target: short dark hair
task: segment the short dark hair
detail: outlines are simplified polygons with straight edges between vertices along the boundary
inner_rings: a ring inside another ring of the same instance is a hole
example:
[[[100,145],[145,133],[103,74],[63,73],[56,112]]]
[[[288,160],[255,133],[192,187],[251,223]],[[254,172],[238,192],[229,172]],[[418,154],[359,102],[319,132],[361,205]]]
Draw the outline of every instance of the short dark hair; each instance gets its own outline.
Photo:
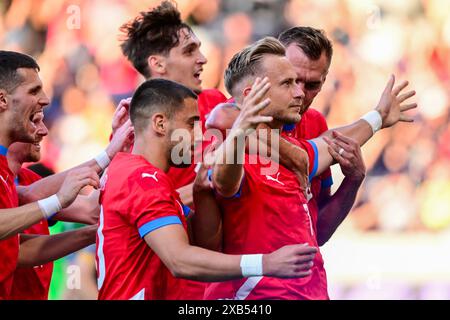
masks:
[[[285,54],[285,47],[276,39],[272,37],[266,37],[245,48],[233,56],[226,69],[224,77],[226,89],[231,95],[235,96],[234,88],[242,80],[249,76],[257,76],[261,71],[259,66],[264,55],[269,54],[284,56]]]
[[[165,0],[157,7],[152,10],[146,12],[142,12],[133,20],[123,25],[120,29],[125,35],[121,47],[123,53],[133,65],[136,70],[146,78],[150,78],[151,74],[147,61],[148,57],[155,54],[167,55],[171,49],[179,44],[179,30],[186,29],[192,32],[192,29],[186,24],[182,22],[180,14],[175,4],[171,1]]]
[[[313,60],[318,60],[321,56],[324,51],[328,60],[328,63],[330,66],[333,53],[333,47],[331,41],[327,37],[324,31],[310,27],[298,26],[297,27],[293,27],[281,33],[278,38],[283,44],[286,48],[293,43],[299,47],[305,53],[307,57]]]
[[[0,89],[4,89],[8,92],[12,92],[19,85],[24,81],[20,75],[17,71],[18,69],[23,68],[34,69],[38,71],[40,70],[39,66],[33,57],[21,53],[10,51],[6,51],[0,50]]]
[[[188,98],[197,99],[197,95],[190,89],[180,84],[170,80],[162,79],[150,79],[141,84],[133,95],[130,106],[130,118],[136,131],[140,131],[147,126],[147,121],[155,112],[163,112],[169,119],[184,106],[184,100]]]

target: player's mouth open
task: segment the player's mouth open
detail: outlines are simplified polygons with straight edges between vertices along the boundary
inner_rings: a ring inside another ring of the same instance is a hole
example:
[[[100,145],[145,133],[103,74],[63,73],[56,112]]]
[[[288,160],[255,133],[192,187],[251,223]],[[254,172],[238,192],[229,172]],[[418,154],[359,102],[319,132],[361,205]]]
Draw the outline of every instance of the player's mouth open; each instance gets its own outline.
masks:
[[[200,82],[202,81],[200,78],[201,74],[203,71],[202,69],[200,70],[195,73],[194,74],[194,78],[198,79],[196,80]]]

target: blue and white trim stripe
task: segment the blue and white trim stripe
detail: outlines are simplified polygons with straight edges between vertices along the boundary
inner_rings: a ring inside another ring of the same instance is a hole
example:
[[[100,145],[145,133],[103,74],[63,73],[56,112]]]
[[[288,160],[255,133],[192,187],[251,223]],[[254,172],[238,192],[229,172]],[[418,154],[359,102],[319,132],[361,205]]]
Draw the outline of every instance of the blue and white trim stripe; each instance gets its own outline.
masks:
[[[314,163],[313,168],[309,176],[309,182],[311,182],[312,178],[316,175],[318,168],[318,150],[317,146],[314,141],[310,140],[307,140],[308,144],[309,142],[312,147],[313,147],[314,153]]]
[[[177,224],[183,224],[178,216],[166,216],[164,217],[158,218],[149,222],[145,224],[139,228],[139,233],[141,237],[142,238],[143,238],[149,233],[155,230],[168,225]]]

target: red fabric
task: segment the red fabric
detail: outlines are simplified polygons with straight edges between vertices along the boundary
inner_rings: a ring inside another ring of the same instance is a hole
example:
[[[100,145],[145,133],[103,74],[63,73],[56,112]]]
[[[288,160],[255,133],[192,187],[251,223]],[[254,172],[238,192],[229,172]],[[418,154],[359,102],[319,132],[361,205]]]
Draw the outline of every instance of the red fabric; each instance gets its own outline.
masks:
[[[231,199],[218,198],[223,214],[223,227],[224,231],[223,252],[229,254],[246,254],[269,253],[285,245],[304,243],[317,247],[317,242],[306,200],[296,175],[286,168],[280,165],[276,174],[266,175],[260,171],[272,164],[263,165],[255,161],[254,156],[246,155],[244,167],[245,174],[240,193]],[[326,279],[322,278],[323,261],[319,252],[315,258],[311,276],[299,279],[281,279],[264,277],[252,288],[243,290],[248,284],[245,279],[208,284],[204,299],[328,299]],[[295,143],[307,151],[310,163],[314,162],[316,155],[311,144],[305,141],[298,142],[288,138],[291,142]],[[239,293],[247,291],[246,295]]]
[[[180,299],[191,299],[187,295],[190,286],[189,281],[175,278],[141,236],[139,231],[145,229],[148,224],[168,217],[178,219],[186,230],[187,228],[183,210],[178,194],[173,187],[172,183],[165,173],[152,165],[139,155],[120,153],[115,156],[108,169],[106,183],[100,197],[101,209],[99,228],[97,235],[97,252],[96,256],[98,269],[99,299],[130,299],[141,293],[140,298],[151,300]]]
[[[198,97],[198,108],[201,121],[202,131],[204,134],[205,130],[205,121],[207,116],[215,106],[222,102],[226,102],[226,98],[219,90],[215,89],[208,89],[201,92]],[[167,175],[172,179],[175,189],[185,186],[194,182],[196,175],[195,171],[196,163],[192,163],[190,167],[186,168],[179,168],[171,167]],[[210,143],[209,141],[205,141],[202,148],[206,148]]]
[[[53,261],[44,265],[36,266],[32,268],[17,268],[14,274],[14,278],[11,296],[11,299],[18,300],[47,300],[53,269]],[[29,169],[23,168],[19,171],[18,177],[19,179],[19,185],[27,186],[41,179],[41,177]],[[50,235],[47,221],[44,219],[23,232],[25,234]]]
[[[13,281],[14,272],[17,266],[19,243],[19,239],[18,235],[15,235],[0,241],[0,300],[10,299],[10,297]],[[9,168],[7,160],[4,155],[0,155],[0,209],[13,208],[18,207],[18,198],[16,189],[14,183],[14,175]]]

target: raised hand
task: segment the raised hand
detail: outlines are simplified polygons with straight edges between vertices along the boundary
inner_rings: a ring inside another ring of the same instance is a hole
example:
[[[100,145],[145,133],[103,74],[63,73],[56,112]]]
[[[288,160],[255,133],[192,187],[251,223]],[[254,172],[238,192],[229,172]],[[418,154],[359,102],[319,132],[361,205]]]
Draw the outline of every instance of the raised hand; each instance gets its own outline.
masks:
[[[134,127],[133,127],[130,119],[129,119],[119,127],[114,134],[106,150],[107,153],[111,161],[115,155],[119,152],[128,152],[130,149],[134,141]]]
[[[271,276],[281,278],[298,278],[310,276],[314,257],[317,252],[317,248],[304,244],[296,244],[294,245],[287,245],[269,254],[263,255],[263,272],[265,276]]]
[[[114,135],[117,129],[119,129],[129,118],[129,108],[131,101],[131,96],[130,98],[124,99],[121,100],[114,113],[112,121],[112,135]]]
[[[76,169],[71,170],[67,175],[61,187],[57,193],[57,196],[62,207],[65,208],[69,206],[75,199],[77,195],[78,195],[82,188],[89,185],[95,188],[99,188],[99,178],[96,172],[92,169],[87,167]]]
[[[413,118],[405,114],[405,111],[413,109],[417,107],[417,103],[411,103],[407,100],[414,96],[417,93],[413,90],[401,94],[403,90],[407,87],[409,83],[408,81],[404,81],[394,88],[395,80],[395,76],[392,74],[385,88],[378,104],[375,109],[379,112],[382,118],[382,128],[390,127],[394,125],[398,122],[413,122]]]
[[[261,123],[265,123],[270,122],[274,119],[269,116],[263,116],[259,113],[270,104],[270,98],[263,99],[263,98],[270,88],[270,84],[267,77],[262,80],[259,78],[256,79],[248,95],[244,99],[241,109],[240,113],[233,125],[232,129],[239,129],[245,132],[249,129],[254,129]]]

